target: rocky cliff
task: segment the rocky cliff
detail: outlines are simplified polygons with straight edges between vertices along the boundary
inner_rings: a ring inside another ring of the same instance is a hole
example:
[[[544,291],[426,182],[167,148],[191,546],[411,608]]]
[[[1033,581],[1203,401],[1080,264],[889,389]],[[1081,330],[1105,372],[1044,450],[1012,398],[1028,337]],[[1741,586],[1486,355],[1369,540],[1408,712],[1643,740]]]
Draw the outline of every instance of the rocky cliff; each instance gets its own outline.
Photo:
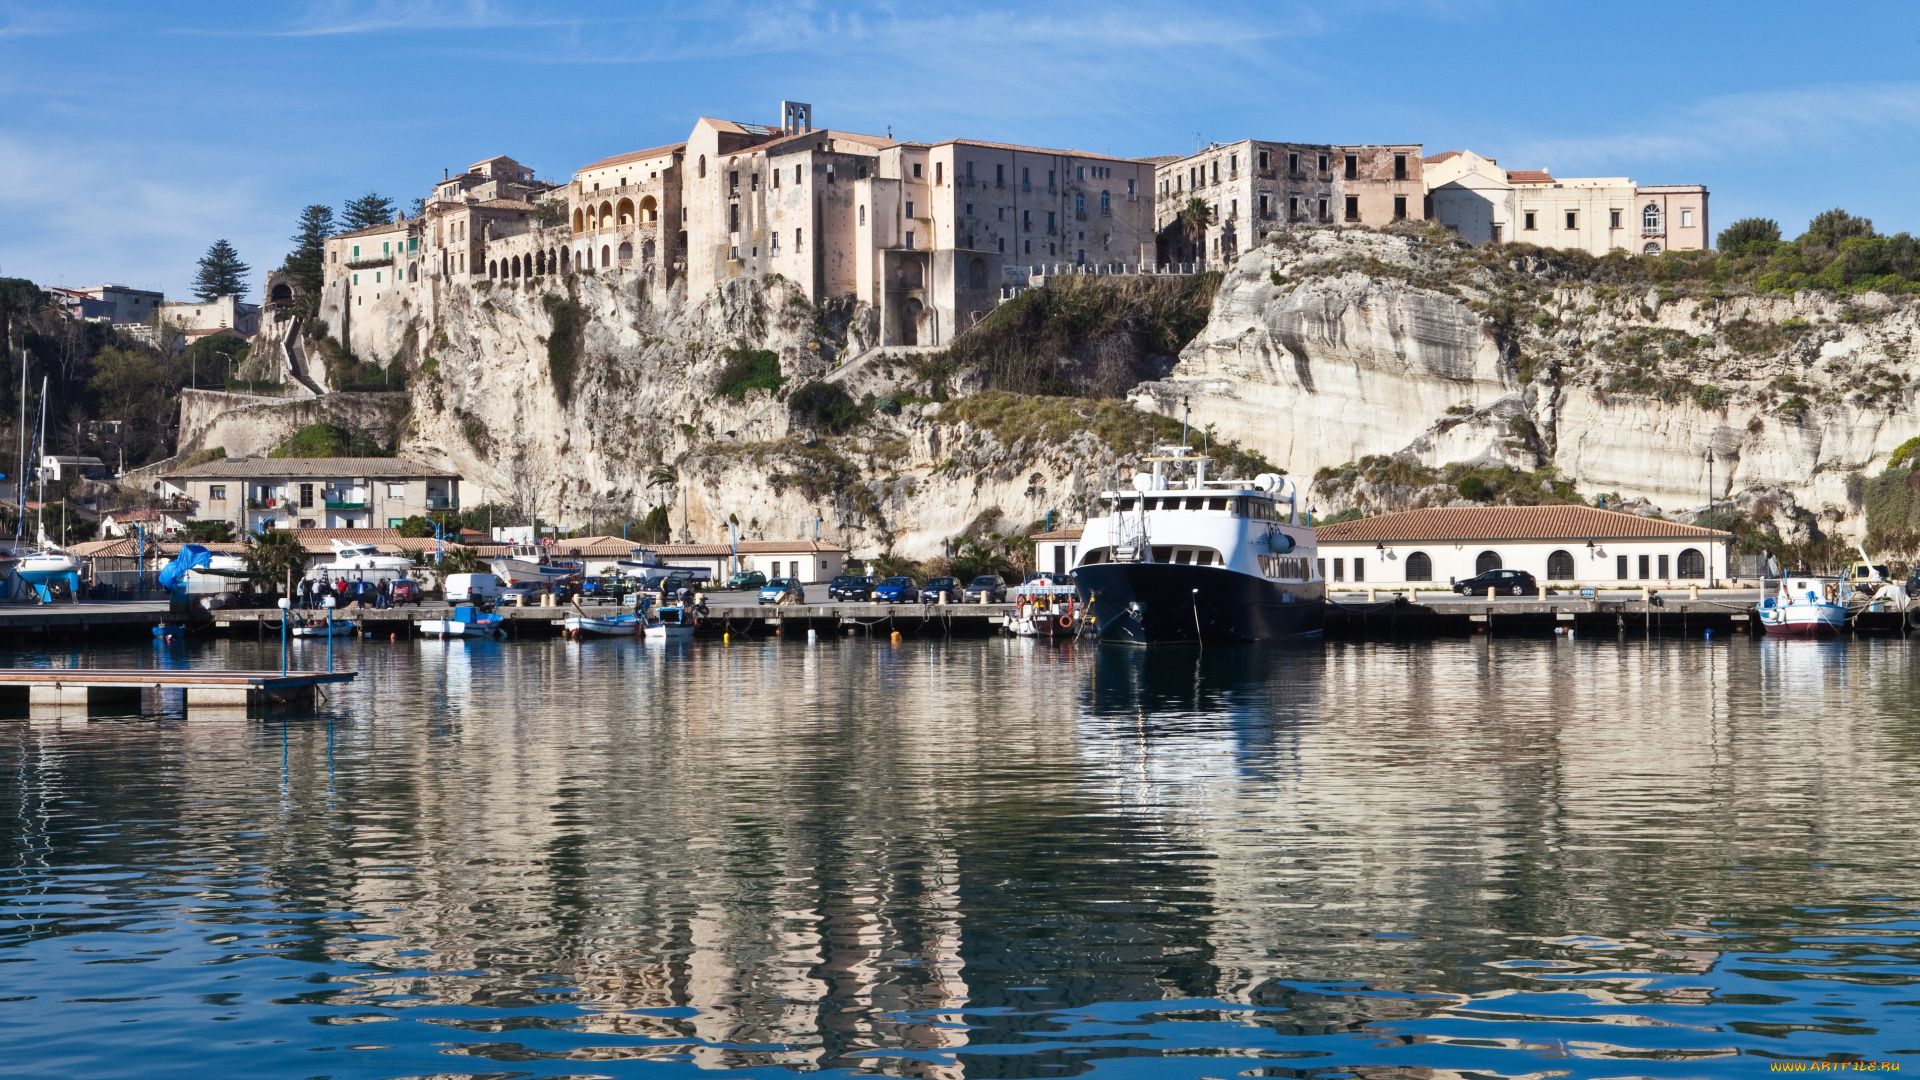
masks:
[[[1802,540],[1810,527],[1856,535],[1864,529],[1861,478],[1916,432],[1913,296],[1816,294],[1760,295],[1736,287],[1658,284],[1646,260],[1467,246],[1441,233],[1410,228],[1386,232],[1318,229],[1276,233],[1227,272],[1208,323],[1167,378],[1136,387],[1132,398],[1140,408],[1170,413],[1190,404],[1194,417],[1314,481],[1323,512],[1490,500],[1545,501],[1606,494],[1683,513],[1708,502],[1710,450],[1714,499],[1732,501]]]

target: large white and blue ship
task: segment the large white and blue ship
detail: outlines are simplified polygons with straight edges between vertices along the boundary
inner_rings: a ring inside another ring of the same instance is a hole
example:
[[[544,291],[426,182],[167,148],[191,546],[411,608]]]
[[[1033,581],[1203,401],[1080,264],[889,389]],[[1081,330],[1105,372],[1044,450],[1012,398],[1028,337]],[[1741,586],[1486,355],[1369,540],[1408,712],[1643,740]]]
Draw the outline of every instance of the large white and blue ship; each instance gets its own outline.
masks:
[[[1207,461],[1182,447],[1163,447],[1150,461],[1153,472],[1135,475],[1132,490],[1102,492],[1099,509],[1084,527],[1074,580],[1087,617],[1103,641],[1143,644],[1262,640],[1319,635],[1324,629],[1326,589],[1317,569],[1315,531],[1299,506],[1296,485],[1281,474],[1263,474],[1250,480],[1208,480]]]

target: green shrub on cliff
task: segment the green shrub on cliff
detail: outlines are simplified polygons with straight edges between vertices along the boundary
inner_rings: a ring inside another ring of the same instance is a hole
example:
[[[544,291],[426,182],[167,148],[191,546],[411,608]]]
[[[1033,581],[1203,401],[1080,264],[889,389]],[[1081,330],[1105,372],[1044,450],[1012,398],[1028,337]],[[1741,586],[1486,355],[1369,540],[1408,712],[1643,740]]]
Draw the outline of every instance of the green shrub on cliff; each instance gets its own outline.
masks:
[[[549,371],[556,398],[562,406],[567,405],[571,398],[584,350],[584,331],[587,320],[586,313],[578,302],[551,292],[543,297],[542,302],[550,317],[552,325],[546,343]]]
[[[770,350],[758,350],[742,347],[726,350],[727,362],[720,373],[716,387],[717,392],[737,400],[743,399],[747,390],[758,388],[777,391],[784,383],[777,354]]]

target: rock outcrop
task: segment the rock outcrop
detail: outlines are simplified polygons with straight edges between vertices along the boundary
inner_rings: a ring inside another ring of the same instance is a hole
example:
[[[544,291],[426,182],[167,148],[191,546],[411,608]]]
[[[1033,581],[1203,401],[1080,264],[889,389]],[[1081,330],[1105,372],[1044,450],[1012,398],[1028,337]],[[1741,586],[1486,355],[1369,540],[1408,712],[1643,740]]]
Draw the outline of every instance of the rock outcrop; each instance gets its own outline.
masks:
[[[1238,260],[1222,284],[1209,322],[1167,379],[1138,386],[1131,398],[1141,408],[1170,414],[1190,405],[1193,416],[1300,475],[1322,478],[1321,507],[1340,511],[1359,497],[1368,510],[1396,508],[1323,481],[1371,455],[1435,470],[1450,464],[1544,470],[1582,494],[1611,493],[1672,509],[1698,508],[1708,501],[1708,451],[1712,450],[1714,500],[1761,492],[1767,507],[1815,511],[1850,535],[1862,531],[1859,477],[1920,429],[1914,402],[1916,302],[1872,293],[1845,299],[1810,291],[1791,296],[1683,295],[1679,290],[1570,273],[1551,257],[1502,254],[1410,228],[1404,231],[1310,230],[1277,233]]]

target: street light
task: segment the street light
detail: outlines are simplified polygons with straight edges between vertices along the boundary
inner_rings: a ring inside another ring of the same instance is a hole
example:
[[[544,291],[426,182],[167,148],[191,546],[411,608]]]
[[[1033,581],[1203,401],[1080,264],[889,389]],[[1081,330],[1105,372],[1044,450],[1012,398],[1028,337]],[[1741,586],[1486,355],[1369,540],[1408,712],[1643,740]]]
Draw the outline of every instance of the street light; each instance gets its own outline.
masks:
[[[284,677],[287,673],[288,657],[288,627],[290,599],[283,596],[278,601],[278,606],[282,613],[281,625],[282,639],[281,675]]]

